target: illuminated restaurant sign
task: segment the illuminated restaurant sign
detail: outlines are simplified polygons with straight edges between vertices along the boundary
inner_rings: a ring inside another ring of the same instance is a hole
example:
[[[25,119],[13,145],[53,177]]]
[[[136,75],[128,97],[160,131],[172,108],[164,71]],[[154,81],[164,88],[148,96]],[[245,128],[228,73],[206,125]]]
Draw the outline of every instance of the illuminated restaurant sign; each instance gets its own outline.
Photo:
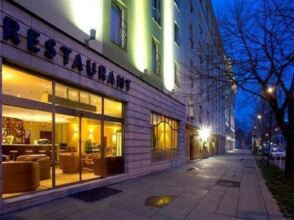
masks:
[[[85,64],[85,70],[87,75],[93,79],[95,76],[97,80],[108,85],[129,92],[130,88],[131,81],[127,79],[120,75],[116,74],[112,71],[107,71],[107,68],[103,65],[97,63],[89,59],[88,58],[84,64],[83,62],[82,55],[78,53],[75,54],[72,62],[70,64],[70,56],[72,53],[71,49],[63,45],[59,49],[62,55],[63,63],[64,66],[72,65],[70,67],[74,70],[78,70],[80,74],[84,69]],[[10,40],[13,44],[17,45],[21,42],[19,33],[20,27],[17,21],[7,16],[3,20],[3,39],[7,41]],[[39,46],[39,41],[40,33],[30,27],[27,31],[27,42],[26,49],[32,53],[37,54],[40,50]],[[52,60],[57,54],[56,41],[53,39],[47,39],[44,44],[45,51],[44,52],[44,56],[48,59]]]

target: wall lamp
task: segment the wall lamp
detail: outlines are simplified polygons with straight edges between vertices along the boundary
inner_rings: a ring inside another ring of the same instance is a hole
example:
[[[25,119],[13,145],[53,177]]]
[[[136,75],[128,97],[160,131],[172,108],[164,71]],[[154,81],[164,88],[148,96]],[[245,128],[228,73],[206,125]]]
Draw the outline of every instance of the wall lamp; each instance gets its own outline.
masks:
[[[89,46],[89,42],[92,40],[95,40],[96,38],[96,30],[94,29],[90,29],[90,34],[89,38],[85,40],[85,44],[88,46]]]

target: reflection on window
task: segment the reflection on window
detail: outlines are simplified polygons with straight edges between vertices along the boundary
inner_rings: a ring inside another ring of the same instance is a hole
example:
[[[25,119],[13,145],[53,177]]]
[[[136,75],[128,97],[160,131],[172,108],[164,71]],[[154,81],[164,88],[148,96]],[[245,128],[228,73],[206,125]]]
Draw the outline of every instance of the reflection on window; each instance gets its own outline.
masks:
[[[27,74],[26,72],[14,67],[3,65],[2,68],[2,74],[3,94],[36,101],[43,102],[50,102],[48,96],[52,94],[52,85],[51,81],[46,80],[32,75]]]
[[[104,101],[104,113],[105,115],[114,117],[121,118],[122,116],[122,106],[123,106],[121,102],[119,102],[108,99],[105,98]]]
[[[69,87],[60,84],[56,84],[55,91],[56,96],[55,99],[56,104],[72,108],[80,109],[86,111],[88,111],[100,114],[102,113],[102,98],[99,96],[95,95]]]
[[[155,114],[151,115],[152,138],[152,161],[156,161],[163,160],[173,159],[177,156],[178,140],[178,122],[175,120],[159,115]]]

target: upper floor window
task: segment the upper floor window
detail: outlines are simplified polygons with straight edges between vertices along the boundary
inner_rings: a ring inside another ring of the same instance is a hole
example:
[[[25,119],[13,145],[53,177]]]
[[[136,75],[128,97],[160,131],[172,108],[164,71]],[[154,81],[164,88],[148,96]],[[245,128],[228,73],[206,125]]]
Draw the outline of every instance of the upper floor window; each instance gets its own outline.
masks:
[[[194,113],[194,97],[192,96],[190,96],[189,101],[189,117],[192,119],[194,119],[195,114]]]
[[[195,10],[194,9],[193,5],[192,0],[189,0],[190,11],[191,13]]]
[[[178,63],[176,61],[175,63],[174,70],[174,74],[175,84],[179,87],[180,87],[180,83],[179,79],[180,75],[179,77],[180,73],[180,67]]]
[[[180,34],[179,27],[175,22],[174,24],[174,35],[175,41],[179,46],[180,44]]]
[[[190,40],[189,38],[190,44],[190,48],[193,49],[194,49],[194,42],[193,38],[194,40],[193,27],[191,23],[190,24],[189,30],[190,32],[190,38],[189,36]]]
[[[176,5],[179,10],[180,8],[180,0],[174,0],[174,2]]]
[[[161,25],[161,9],[160,0],[152,0],[152,16],[155,21],[160,25]]]
[[[159,49],[159,45],[158,41],[156,41],[153,37],[152,42],[152,69],[154,73],[159,74],[160,74],[160,58]]]
[[[127,37],[126,30],[126,25],[124,17],[125,14],[123,8],[118,5],[117,3],[113,2],[112,1],[111,10],[111,18],[110,37],[112,42],[113,42],[122,48],[125,48],[126,46]]]

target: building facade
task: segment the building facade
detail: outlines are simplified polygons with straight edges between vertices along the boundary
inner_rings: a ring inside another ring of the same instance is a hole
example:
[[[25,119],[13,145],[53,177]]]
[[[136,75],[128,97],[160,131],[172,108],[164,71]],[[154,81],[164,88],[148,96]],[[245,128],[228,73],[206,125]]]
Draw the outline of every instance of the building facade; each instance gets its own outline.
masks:
[[[184,164],[187,158],[187,133],[193,131],[188,146],[197,136],[197,129],[204,125],[217,124],[214,134],[202,140],[203,149],[199,148],[204,156],[218,151],[217,144],[225,131],[224,103],[221,98],[206,103],[201,95],[207,90],[210,97],[209,84],[191,78],[187,80],[190,75],[192,62],[196,62],[195,54],[186,46],[191,44],[185,33],[190,27],[187,22],[195,22],[194,16],[202,16],[204,29],[209,34],[200,38],[213,43],[214,37],[208,38],[217,26],[204,25],[209,16],[214,16],[210,1],[197,1],[151,0],[112,0],[74,0],[50,1],[16,0],[12,1],[0,0],[1,38],[0,46],[2,139],[1,144],[2,164],[0,209],[4,213],[54,199],[87,189],[106,185]],[[207,9],[206,15],[198,15],[203,8]],[[194,151],[194,147],[188,148],[189,152]],[[195,41],[200,37],[195,35]],[[201,39],[197,44],[203,44]],[[213,110],[218,106],[218,112]],[[187,10],[191,13],[188,17]]]

